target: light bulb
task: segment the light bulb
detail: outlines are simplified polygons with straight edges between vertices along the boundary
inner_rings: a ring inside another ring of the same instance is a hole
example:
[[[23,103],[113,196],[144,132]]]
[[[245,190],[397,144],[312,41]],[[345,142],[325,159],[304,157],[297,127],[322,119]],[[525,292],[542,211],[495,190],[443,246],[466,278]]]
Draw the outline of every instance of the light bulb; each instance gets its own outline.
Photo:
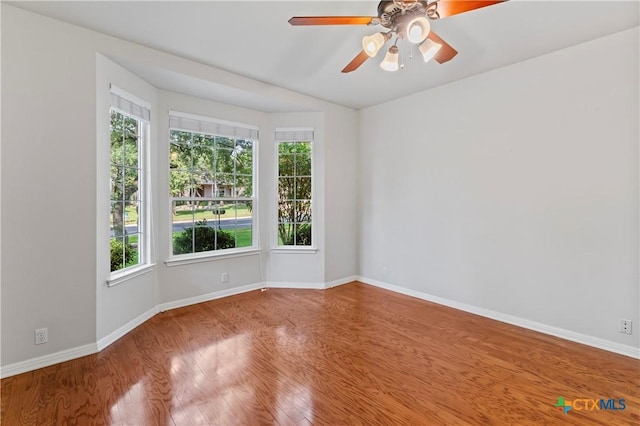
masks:
[[[384,70],[392,72],[399,70],[399,55],[397,46],[393,45],[395,46],[391,46],[385,57],[379,66]]]
[[[386,41],[385,36],[381,33],[376,33],[369,36],[363,37],[362,42],[362,47],[366,54],[370,57],[374,57]]]
[[[410,21],[407,25],[406,35],[408,40],[409,41],[416,44],[420,43],[426,39],[430,31],[430,24],[427,18],[423,16],[418,16]]]
[[[422,28],[418,25],[413,25],[409,30],[408,38],[411,40],[415,39],[419,39],[422,35]]]
[[[426,39],[423,43],[418,46],[419,50],[423,57],[424,62],[427,62],[435,56],[435,54],[439,51],[442,46],[441,44],[435,42],[430,39]]]

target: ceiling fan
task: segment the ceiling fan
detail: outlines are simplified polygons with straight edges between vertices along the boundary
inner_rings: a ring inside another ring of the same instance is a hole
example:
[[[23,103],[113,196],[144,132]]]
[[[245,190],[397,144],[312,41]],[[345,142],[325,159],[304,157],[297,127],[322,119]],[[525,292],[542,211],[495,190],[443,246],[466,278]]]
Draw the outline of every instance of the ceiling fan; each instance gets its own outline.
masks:
[[[386,71],[396,71],[401,68],[399,57],[398,40],[405,39],[409,42],[417,45],[420,53],[425,62],[433,58],[441,64],[450,60],[458,53],[455,49],[431,30],[429,21],[444,18],[500,3],[507,0],[468,1],[464,0],[394,0],[379,2],[377,16],[324,16],[292,17],[288,22],[295,26],[318,25],[380,25],[387,29],[362,38],[363,49],[341,72],[348,73],[357,69],[368,59],[375,56],[387,41],[395,37],[395,42],[389,49],[380,65]]]

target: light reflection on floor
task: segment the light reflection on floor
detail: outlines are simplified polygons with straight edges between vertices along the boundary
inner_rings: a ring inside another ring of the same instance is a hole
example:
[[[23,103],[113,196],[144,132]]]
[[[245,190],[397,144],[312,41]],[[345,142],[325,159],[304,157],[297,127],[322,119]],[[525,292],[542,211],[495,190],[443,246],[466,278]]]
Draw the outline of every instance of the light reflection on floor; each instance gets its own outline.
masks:
[[[214,422],[221,424],[237,423],[239,413],[246,413],[252,407],[263,410],[268,409],[277,423],[284,424],[303,421],[313,422],[313,392],[308,383],[304,383],[304,377],[289,375],[283,377],[279,372],[272,383],[256,382],[252,375],[252,334],[242,333],[194,350],[167,358],[168,364],[162,370],[149,372],[120,397],[110,410],[112,421],[139,424],[154,424],[160,420],[155,419],[151,410],[140,410],[147,405],[145,386],[150,386],[149,394],[158,394],[158,389],[163,389],[165,396],[161,402],[170,416],[166,423],[185,424]],[[306,335],[301,335],[289,326],[276,327],[274,336],[279,358],[293,361],[310,350]],[[269,389],[273,401],[259,400],[256,386]],[[161,382],[163,377],[169,378],[167,382]]]

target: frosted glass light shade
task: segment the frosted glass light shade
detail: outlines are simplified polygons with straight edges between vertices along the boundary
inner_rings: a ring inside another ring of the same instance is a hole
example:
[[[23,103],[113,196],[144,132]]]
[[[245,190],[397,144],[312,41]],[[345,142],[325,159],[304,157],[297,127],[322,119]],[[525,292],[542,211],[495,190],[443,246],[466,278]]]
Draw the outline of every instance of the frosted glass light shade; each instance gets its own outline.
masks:
[[[411,42],[416,44],[420,43],[426,39],[430,31],[430,24],[428,19],[422,15],[411,20],[407,25],[406,30],[406,34],[407,40]]]
[[[380,67],[384,70],[393,72],[399,70],[399,57],[398,48],[395,46],[391,46],[380,65]]]
[[[434,57],[437,52],[439,51],[442,46],[441,44],[437,43],[430,39],[426,39],[423,43],[418,46],[419,50],[423,57],[424,62],[427,62]]]
[[[362,42],[362,47],[366,54],[370,57],[374,57],[378,52],[384,44],[386,40],[382,33],[376,33],[371,35],[363,37]]]

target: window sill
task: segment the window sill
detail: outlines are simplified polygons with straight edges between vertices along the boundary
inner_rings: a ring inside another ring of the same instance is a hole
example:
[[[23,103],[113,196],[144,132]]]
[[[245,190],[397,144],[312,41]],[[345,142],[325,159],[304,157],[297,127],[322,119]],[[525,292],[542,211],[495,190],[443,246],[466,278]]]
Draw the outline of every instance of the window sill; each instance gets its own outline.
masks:
[[[165,260],[165,266],[170,267],[191,264],[212,261],[240,257],[253,256],[260,253],[260,249],[254,248],[245,250],[221,253],[210,253],[195,255],[184,255],[184,257],[175,257]]]
[[[121,272],[117,272],[111,275],[110,279],[106,281],[107,287],[112,287],[134,278],[142,275],[152,271],[155,264],[144,264]]]
[[[285,253],[308,254],[314,254],[318,251],[317,247],[307,246],[282,246],[280,247],[275,247],[271,248],[271,252],[276,254],[280,253],[285,254]]]

